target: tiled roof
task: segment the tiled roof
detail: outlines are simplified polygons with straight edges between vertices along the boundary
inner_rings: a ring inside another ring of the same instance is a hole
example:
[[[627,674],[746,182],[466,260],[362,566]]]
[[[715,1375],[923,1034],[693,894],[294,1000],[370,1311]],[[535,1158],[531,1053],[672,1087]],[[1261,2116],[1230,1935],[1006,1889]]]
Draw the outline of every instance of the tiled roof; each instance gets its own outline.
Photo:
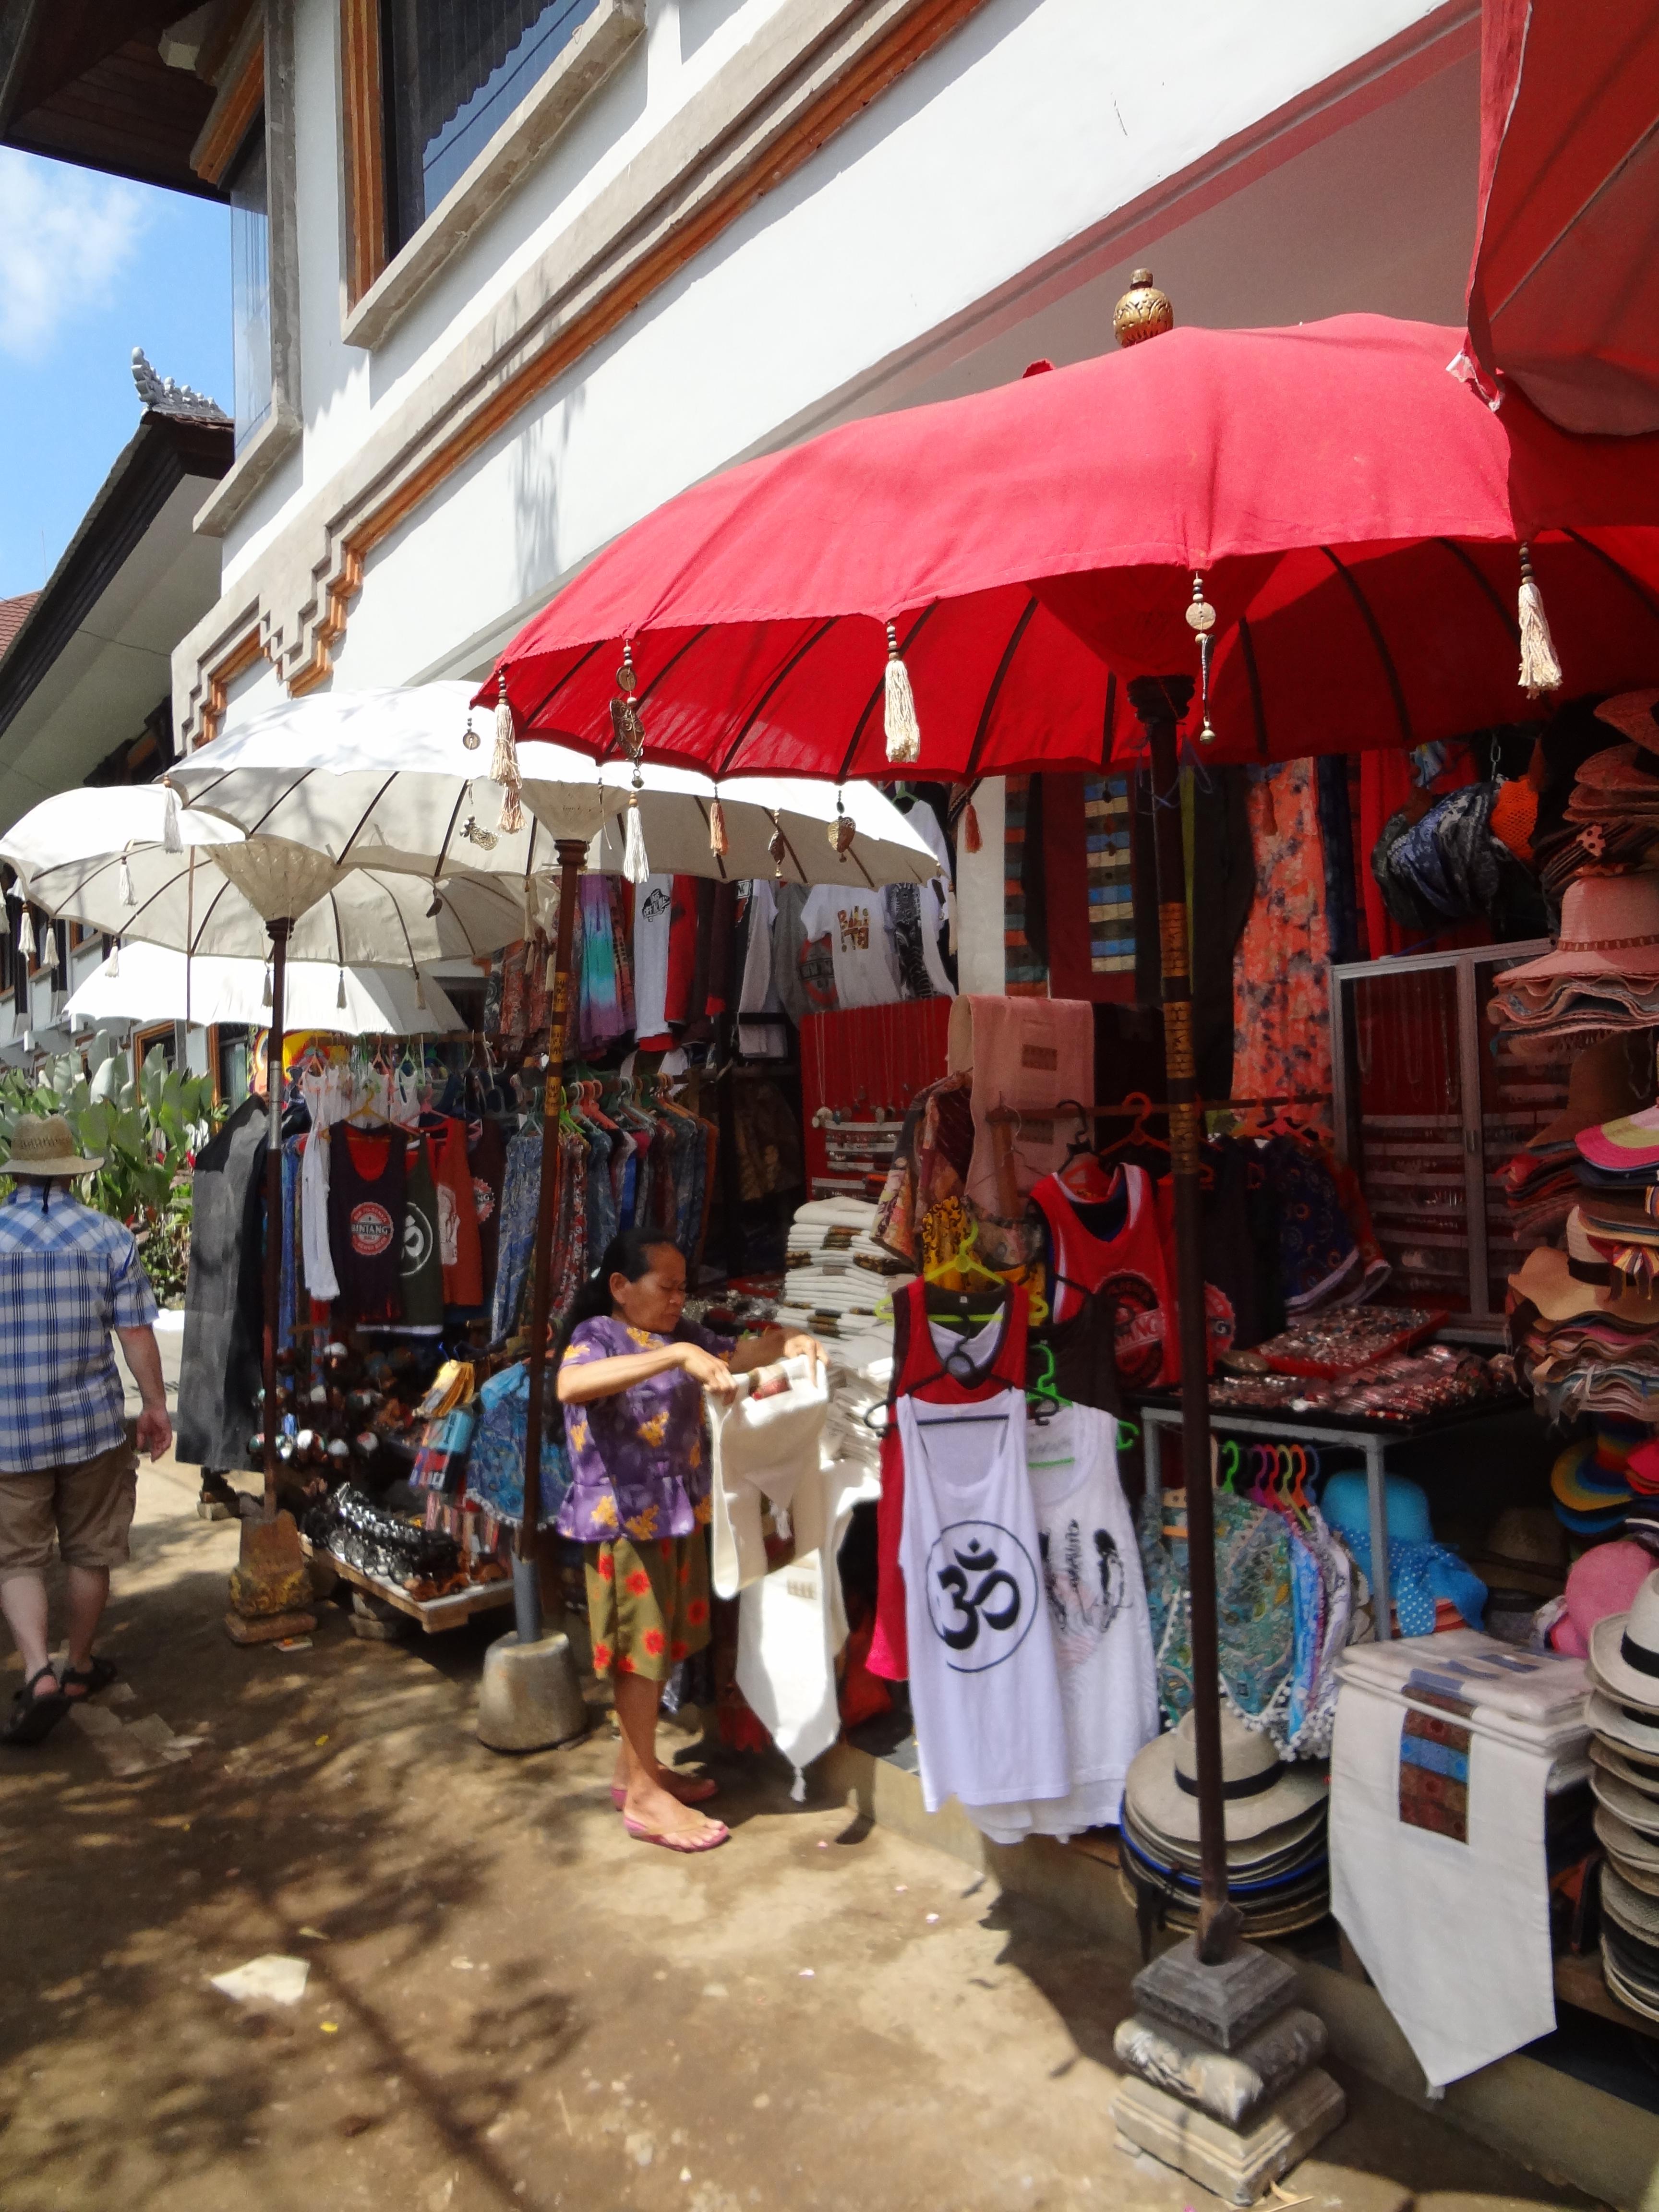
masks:
[[[29,592],[14,598],[0,599],[0,657],[4,655],[40,595],[37,592]]]

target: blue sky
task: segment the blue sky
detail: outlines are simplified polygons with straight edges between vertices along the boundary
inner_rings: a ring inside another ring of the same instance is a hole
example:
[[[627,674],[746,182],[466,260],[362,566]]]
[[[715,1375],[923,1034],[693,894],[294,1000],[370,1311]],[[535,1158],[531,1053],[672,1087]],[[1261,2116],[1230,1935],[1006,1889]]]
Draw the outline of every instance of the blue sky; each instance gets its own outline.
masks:
[[[160,373],[205,392],[231,408],[228,213],[220,206],[0,148],[0,599],[40,587],[137,424],[140,408],[131,378],[131,350],[141,345]]]

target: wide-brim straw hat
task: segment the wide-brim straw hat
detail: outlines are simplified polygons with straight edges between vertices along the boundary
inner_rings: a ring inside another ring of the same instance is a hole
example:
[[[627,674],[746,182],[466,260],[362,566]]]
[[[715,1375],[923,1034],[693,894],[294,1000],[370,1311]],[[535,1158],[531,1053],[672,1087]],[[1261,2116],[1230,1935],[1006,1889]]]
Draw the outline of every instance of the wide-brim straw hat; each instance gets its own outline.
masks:
[[[1659,1712],[1659,1573],[1650,1575],[1638,1589],[1628,1613],[1613,1613],[1595,1624],[1590,1636],[1590,1656],[1596,1678],[1619,1703]]]
[[[1624,1863],[1631,1863],[1659,1875],[1659,1840],[1636,1829],[1606,1805],[1598,1804],[1593,1820],[1594,1832],[1607,1850]]]
[[[0,1164],[0,1171],[16,1179],[46,1179],[74,1176],[95,1172],[103,1164],[103,1156],[88,1156],[78,1153],[67,1121],[62,1116],[21,1115],[14,1128],[9,1153]]]
[[[1632,1753],[1627,1747],[1619,1746],[1606,1739],[1593,1736],[1588,1749],[1591,1763],[1650,1796],[1659,1792],[1659,1768],[1652,1764],[1644,1764],[1642,1755]],[[1655,1755],[1646,1754],[1650,1761]]]
[[[1608,1862],[1625,1881],[1647,1896],[1659,1899],[1659,1868],[1643,1865],[1630,1858],[1609,1854]]]
[[[1627,1707],[1608,1693],[1590,1668],[1591,1687],[1587,1709],[1588,1725],[1598,1735],[1613,1742],[1659,1758],[1659,1711],[1648,1716]]]
[[[1659,1842],[1659,1795],[1650,1794],[1599,1765],[1594,1765],[1590,1776],[1590,1789],[1599,1803],[1634,1830]]]
[[[1623,1290],[1615,1296],[1609,1281],[1589,1281],[1574,1271],[1574,1253],[1542,1246],[1529,1250],[1519,1272],[1508,1279],[1518,1299],[1533,1304],[1546,1323],[1555,1325],[1589,1314],[1606,1314],[1633,1328],[1659,1328],[1659,1297]],[[1580,1229],[1578,1238],[1589,1255],[1577,1263],[1611,1279],[1612,1266],[1595,1251]],[[1569,1218],[1570,1237],[1579,1220],[1578,1208]]]
[[[1228,1838],[1225,1855],[1230,1875],[1242,1881],[1269,1878],[1280,1870],[1296,1868],[1322,1845],[1323,1806],[1316,1806],[1290,1820],[1249,1838]],[[1148,1819],[1137,1804],[1126,1804],[1122,1816],[1123,1829],[1142,1856],[1174,1872],[1197,1874],[1200,1855],[1195,1840],[1170,1837]]]
[[[1555,949],[1545,957],[1503,971],[1502,988],[1556,978],[1659,975],[1659,872],[1644,870],[1615,877],[1578,876],[1567,887],[1563,898],[1561,932]]]
[[[1659,750],[1659,689],[1649,688],[1618,694],[1601,702],[1594,710],[1595,718],[1613,728],[1637,744]]]
[[[1328,1785],[1322,1771],[1282,1764],[1270,1739],[1247,1728],[1230,1709],[1224,1708],[1220,1723],[1224,1827],[1229,1842],[1255,1838],[1327,1802]],[[1177,1841],[1195,1842],[1200,1832],[1193,1717],[1189,1711],[1176,1729],[1144,1747],[1129,1766],[1124,1793],[1136,1819]]]

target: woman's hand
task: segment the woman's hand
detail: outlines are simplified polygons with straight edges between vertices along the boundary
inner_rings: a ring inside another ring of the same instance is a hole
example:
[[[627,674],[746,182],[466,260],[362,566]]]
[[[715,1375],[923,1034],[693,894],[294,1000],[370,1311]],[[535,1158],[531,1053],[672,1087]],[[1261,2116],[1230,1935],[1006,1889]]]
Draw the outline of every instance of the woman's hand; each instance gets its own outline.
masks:
[[[718,1397],[729,1400],[737,1395],[738,1384],[730,1369],[723,1359],[694,1343],[684,1341],[674,1347],[678,1354],[678,1362],[691,1378]]]
[[[808,1334],[797,1334],[787,1337],[783,1344],[781,1355],[784,1358],[805,1358],[811,1362],[811,1372],[812,1382],[817,1382],[821,1368],[827,1366],[827,1353],[818,1340]]]

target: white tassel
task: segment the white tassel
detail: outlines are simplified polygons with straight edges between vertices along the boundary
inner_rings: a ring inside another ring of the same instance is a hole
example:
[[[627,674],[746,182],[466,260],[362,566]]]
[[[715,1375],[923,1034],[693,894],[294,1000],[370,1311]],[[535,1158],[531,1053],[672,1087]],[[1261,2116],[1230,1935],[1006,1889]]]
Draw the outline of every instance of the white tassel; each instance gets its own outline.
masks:
[[[711,854],[723,860],[729,852],[729,839],[721,801],[717,795],[712,801],[709,816],[709,839]]]
[[[21,957],[32,967],[37,949],[31,908],[26,902],[22,906],[18,939],[18,950]]]
[[[184,851],[177,795],[169,783],[166,787],[167,791],[163,830],[163,849],[169,854],[180,854]]]
[[[40,963],[41,971],[52,975],[57,972],[58,963],[56,933],[55,929],[48,924],[44,934],[44,954]]]
[[[118,872],[118,896],[124,907],[130,909],[137,905],[129,863],[129,848],[124,847],[120,860]]]
[[[121,940],[118,938],[114,942],[106,966],[106,975],[112,980],[119,978]]]
[[[337,1009],[344,1010],[347,1006],[346,973],[343,965],[339,970],[336,1000]]]
[[[3,893],[0,891],[0,940],[10,935],[11,923],[9,900]]]
[[[638,794],[636,791],[629,793],[627,808],[624,842],[623,873],[626,879],[637,887],[645,884],[650,872],[638,802]]]
[[[887,759],[892,763],[912,763],[920,758],[921,738],[912,687],[908,671],[899,653],[896,627],[890,621],[887,625],[888,653],[884,680],[884,726]]]
[[[427,1010],[428,1003],[424,994],[423,977],[417,966],[414,971],[416,988],[416,1003],[417,1007],[423,1011]]]
[[[274,1006],[274,999],[272,972],[270,965],[267,963],[264,973],[261,1003],[263,1006]]]
[[[508,697],[505,674],[499,678],[498,701],[495,711],[495,741],[491,769],[491,778],[503,787],[503,800],[498,828],[502,834],[514,834],[524,828],[524,817],[521,801],[521,776],[516,743],[513,711]]]
[[[1522,689],[1532,699],[1562,688],[1563,675],[1551,634],[1540,592],[1533,574],[1528,544],[1520,545],[1521,582],[1519,591],[1520,665],[1518,679]]]
[[[804,1802],[806,1796],[806,1784],[804,1771],[799,1765],[794,1768],[794,1778],[791,1787],[790,1795],[792,1801],[797,1803]]]

